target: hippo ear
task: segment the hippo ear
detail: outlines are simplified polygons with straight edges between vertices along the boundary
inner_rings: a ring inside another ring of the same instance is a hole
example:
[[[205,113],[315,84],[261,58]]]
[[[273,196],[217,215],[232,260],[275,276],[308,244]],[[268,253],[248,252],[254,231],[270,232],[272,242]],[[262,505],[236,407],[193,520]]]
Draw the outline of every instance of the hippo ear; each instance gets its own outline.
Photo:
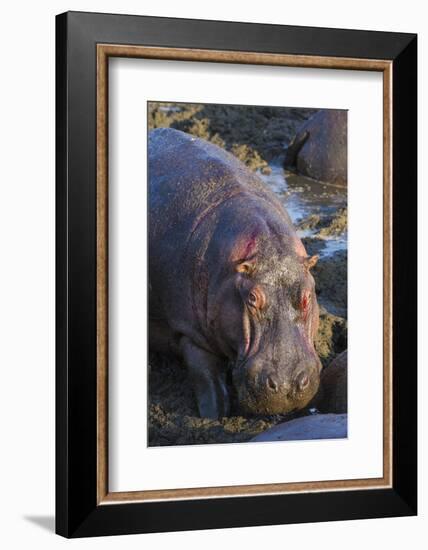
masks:
[[[304,265],[308,272],[312,267],[314,267],[315,266],[319,258],[319,256],[317,255],[313,255],[315,256],[308,257],[304,259]]]
[[[242,273],[250,274],[254,271],[255,265],[255,259],[254,257],[251,261],[247,261],[245,260],[236,264],[235,268],[237,272]]]

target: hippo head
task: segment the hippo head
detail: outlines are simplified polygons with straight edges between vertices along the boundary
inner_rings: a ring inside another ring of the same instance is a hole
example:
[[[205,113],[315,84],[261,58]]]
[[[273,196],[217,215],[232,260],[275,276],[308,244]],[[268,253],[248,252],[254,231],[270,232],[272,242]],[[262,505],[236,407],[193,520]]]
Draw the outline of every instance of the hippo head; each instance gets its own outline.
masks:
[[[234,350],[236,360],[233,370],[233,380],[240,406],[244,411],[255,414],[279,414],[302,408],[311,400],[318,390],[321,365],[313,344],[318,327],[319,312],[315,292],[315,284],[309,269],[317,262],[318,256],[308,257],[300,240],[296,235],[276,240],[271,235],[266,240],[245,238],[243,252],[242,245],[238,245],[239,253],[232,258],[233,272],[230,278],[227,304],[222,310],[220,329],[230,348]]]

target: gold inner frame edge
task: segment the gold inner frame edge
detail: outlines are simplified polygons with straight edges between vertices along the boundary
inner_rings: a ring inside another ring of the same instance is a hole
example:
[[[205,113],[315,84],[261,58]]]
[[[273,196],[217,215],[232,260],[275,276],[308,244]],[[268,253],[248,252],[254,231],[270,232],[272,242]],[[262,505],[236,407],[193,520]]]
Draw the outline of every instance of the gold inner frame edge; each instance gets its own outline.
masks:
[[[96,184],[97,212],[96,216],[97,232],[96,252],[97,256],[97,360],[97,505],[119,503],[206,498],[219,498],[292,493],[386,488],[392,485],[392,233],[392,62],[384,60],[371,60],[356,58],[346,58],[231,51],[120,45],[116,44],[97,44],[97,85],[96,104],[97,130],[96,134],[97,168]],[[157,490],[142,490],[123,492],[109,492],[108,485],[108,61],[109,57],[125,57],[154,59],[283,66],[292,67],[374,71],[383,72],[383,413],[383,477],[378,478],[263,484],[231,486]]]

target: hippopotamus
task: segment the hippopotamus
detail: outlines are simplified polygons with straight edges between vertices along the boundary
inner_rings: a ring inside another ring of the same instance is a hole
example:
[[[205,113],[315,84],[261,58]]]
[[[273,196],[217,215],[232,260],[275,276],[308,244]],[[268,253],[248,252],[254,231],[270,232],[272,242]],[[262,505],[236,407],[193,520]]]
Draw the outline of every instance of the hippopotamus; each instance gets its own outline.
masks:
[[[230,415],[231,395],[243,414],[279,414],[304,407],[312,398],[318,389],[321,364],[313,345],[319,314],[314,282],[310,270],[317,260],[316,256],[309,257],[296,233],[289,216],[279,200],[265,186],[256,174],[250,171],[236,158],[216,145],[174,129],[160,128],[148,132],[149,210],[149,350],[177,354],[186,366],[201,417],[218,418]]]
[[[342,186],[347,186],[347,110],[321,110],[316,113],[301,126],[287,148],[284,163],[285,168],[293,169],[305,176],[324,182]]]

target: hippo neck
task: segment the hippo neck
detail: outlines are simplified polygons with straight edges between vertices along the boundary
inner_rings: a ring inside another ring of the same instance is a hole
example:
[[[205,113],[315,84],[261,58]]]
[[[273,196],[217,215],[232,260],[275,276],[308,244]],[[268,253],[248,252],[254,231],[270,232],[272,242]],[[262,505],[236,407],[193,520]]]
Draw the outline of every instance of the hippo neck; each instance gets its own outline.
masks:
[[[248,194],[248,190],[243,190],[242,187],[235,187],[227,194],[210,204],[198,214],[192,226],[185,252],[185,257],[189,259],[192,265],[190,291],[193,315],[197,326],[195,327],[199,337],[202,337],[203,347],[214,353],[224,353],[224,350],[218,345],[209,316],[210,302],[216,302],[218,298],[216,295],[210,299],[209,295],[213,278],[210,267],[212,260],[207,258],[210,254],[210,242],[199,237],[206,226],[211,223],[217,212],[230,201],[244,195]],[[221,259],[217,259],[214,263],[218,266]],[[219,276],[217,270],[214,278]]]

